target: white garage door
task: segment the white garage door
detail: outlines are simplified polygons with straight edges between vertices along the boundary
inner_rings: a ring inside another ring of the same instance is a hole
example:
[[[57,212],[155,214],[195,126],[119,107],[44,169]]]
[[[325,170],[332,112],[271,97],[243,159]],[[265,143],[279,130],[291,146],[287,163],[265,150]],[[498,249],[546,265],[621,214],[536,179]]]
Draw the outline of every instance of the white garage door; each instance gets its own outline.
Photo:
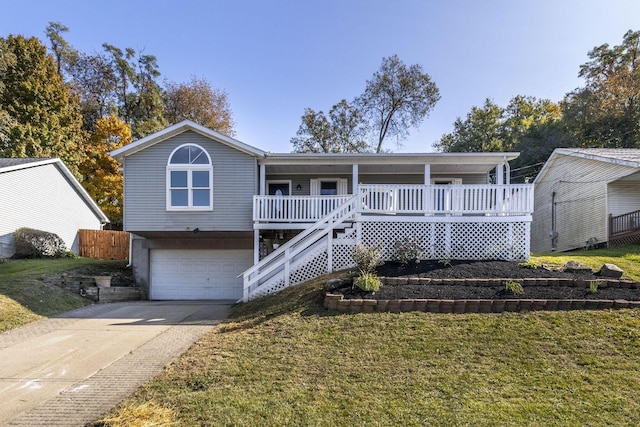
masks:
[[[213,299],[236,300],[242,298],[242,277],[236,277],[253,264],[253,250],[177,250],[153,249],[150,255],[150,269],[151,273],[150,294],[150,299],[157,300],[180,300]]]

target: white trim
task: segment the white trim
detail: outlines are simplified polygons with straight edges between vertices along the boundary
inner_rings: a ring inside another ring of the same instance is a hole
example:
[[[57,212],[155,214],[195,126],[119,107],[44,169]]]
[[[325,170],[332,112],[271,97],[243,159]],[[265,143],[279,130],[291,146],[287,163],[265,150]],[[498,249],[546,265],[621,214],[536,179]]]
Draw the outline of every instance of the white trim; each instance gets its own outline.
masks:
[[[269,191],[269,185],[272,184],[288,184],[289,188],[289,194],[287,195],[293,195],[291,194],[292,190],[292,180],[266,180],[265,190],[265,194],[263,195],[268,195]]]
[[[352,193],[350,194],[356,194],[358,189],[359,179],[359,168],[357,163],[352,164]]]
[[[202,147],[197,144],[187,143],[177,147],[172,151],[167,160],[165,185],[166,187],[166,211],[213,211],[213,169],[211,159],[207,151]],[[187,173],[187,186],[186,188],[188,197],[187,206],[173,206],[171,203],[171,172],[179,172],[183,171]],[[209,196],[209,206],[193,206],[193,190],[198,188],[193,188],[192,176],[195,171],[204,171],[208,172]],[[171,163],[172,158],[178,150],[190,146],[197,147],[207,156],[208,164],[193,164]]]
[[[430,178],[430,184],[433,185],[449,185],[447,184],[456,185],[462,185],[462,178],[458,177],[437,177],[433,178]],[[443,183],[436,184],[436,181],[450,181],[443,184]]]
[[[124,146],[108,153],[117,160],[121,162],[124,157],[138,152],[174,136],[178,135],[187,131],[193,131],[244,153],[258,157],[262,157],[267,154],[263,151],[233,138],[224,135],[193,122],[186,120]]]
[[[337,195],[344,195],[348,194],[348,187],[347,189],[348,180],[345,178],[318,178],[310,180],[310,196],[320,196],[321,188],[321,184],[324,182],[336,182],[336,187]]]

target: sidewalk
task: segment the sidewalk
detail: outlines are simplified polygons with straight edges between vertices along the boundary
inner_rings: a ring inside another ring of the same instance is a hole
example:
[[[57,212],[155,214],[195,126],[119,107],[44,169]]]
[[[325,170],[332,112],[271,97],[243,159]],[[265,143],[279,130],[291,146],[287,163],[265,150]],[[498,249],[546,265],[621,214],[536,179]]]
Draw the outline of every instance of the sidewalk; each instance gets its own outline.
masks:
[[[0,426],[82,426],[103,414],[160,372],[162,368],[188,349],[191,345],[229,315],[231,302],[207,301],[181,301],[151,302],[141,302],[94,305],[63,314],[57,317],[37,322],[0,335]]]

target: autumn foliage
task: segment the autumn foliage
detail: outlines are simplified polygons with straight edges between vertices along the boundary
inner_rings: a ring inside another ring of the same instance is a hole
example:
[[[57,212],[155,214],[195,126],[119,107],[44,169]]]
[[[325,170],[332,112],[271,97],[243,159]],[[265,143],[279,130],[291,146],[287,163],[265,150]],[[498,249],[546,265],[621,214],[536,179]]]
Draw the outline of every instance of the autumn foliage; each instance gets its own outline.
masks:
[[[123,177],[120,169],[120,165],[116,160],[109,156],[109,152],[128,144],[131,142],[131,131],[129,126],[117,117],[113,116],[107,116],[97,119],[94,133],[85,145],[86,158],[80,166],[80,172],[82,176],[82,184],[89,194],[96,202],[113,224],[122,222]]]

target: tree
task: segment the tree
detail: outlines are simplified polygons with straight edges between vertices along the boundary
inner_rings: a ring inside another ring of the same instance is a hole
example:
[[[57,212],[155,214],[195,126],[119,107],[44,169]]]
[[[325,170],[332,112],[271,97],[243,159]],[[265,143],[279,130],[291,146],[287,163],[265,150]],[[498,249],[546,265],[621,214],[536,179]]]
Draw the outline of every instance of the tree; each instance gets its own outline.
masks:
[[[78,56],[78,51],[70,46],[67,41],[63,38],[62,33],[68,32],[69,28],[58,22],[52,22],[50,21],[46,29],[47,38],[49,39],[56,63],[56,68],[59,75],[63,76],[63,71],[69,71],[74,66]]]
[[[167,122],[164,116],[164,103],[162,99],[160,86],[156,83],[160,73],[156,57],[152,55],[143,55],[128,47],[124,51],[114,46],[106,43],[102,45],[110,57],[110,62],[116,81],[115,93],[117,101],[118,115],[131,126],[133,137],[140,138],[166,127]]]
[[[584,88],[579,88],[568,94],[563,103],[563,107],[567,122],[579,145],[585,147],[636,148],[640,148],[640,32],[628,31],[624,36],[622,44],[614,47],[604,44],[591,50],[588,55],[591,60],[581,66],[579,76],[585,78],[586,84]]]
[[[189,120],[216,131],[229,136],[235,136],[234,123],[227,93],[222,90],[214,89],[207,80],[193,76],[189,83],[180,83],[166,82],[164,89],[164,114],[169,124],[174,124],[184,120]]]
[[[295,152],[335,153],[354,152],[365,152],[370,150],[366,140],[367,124],[361,112],[355,106],[348,104],[347,100],[342,100],[331,108],[328,118],[322,111],[317,112],[309,108],[305,109],[305,113],[302,117],[302,123],[297,132],[297,136],[291,139]]]
[[[381,152],[384,140],[388,136],[395,136],[399,142],[407,136],[409,127],[417,127],[433,108],[440,97],[439,90],[428,74],[424,73],[421,65],[415,64],[408,67],[401,61],[397,54],[383,59],[381,67],[367,83],[364,93],[357,100],[357,104],[364,115],[371,120],[372,126],[377,135],[376,152]]]
[[[72,171],[77,172],[77,166],[82,156],[80,148],[83,139],[82,122],[77,100],[59,75],[53,57],[47,54],[45,46],[36,38],[9,35],[6,39],[0,39],[0,109],[0,157],[60,157]]]
[[[86,157],[79,169],[82,176],[82,185],[109,219],[114,223],[120,223],[122,219],[123,191],[123,179],[119,163],[108,154],[111,151],[131,143],[131,133],[129,125],[115,116],[100,117],[96,122],[95,130],[85,146]]]
[[[448,152],[474,152],[503,151],[504,144],[502,132],[502,125],[504,121],[505,110],[500,107],[487,98],[483,107],[473,107],[464,120],[459,117],[455,120],[453,132],[442,136],[439,142],[435,144],[435,148],[439,151]]]
[[[442,136],[440,140],[435,146],[437,150],[447,152],[503,152],[516,151],[521,153],[519,157],[511,163],[512,167],[520,171],[511,178],[515,182],[535,177],[541,166],[555,148],[562,146],[570,146],[573,142],[562,119],[562,112],[560,106],[548,100],[518,95],[512,98],[505,109],[487,99],[482,107],[473,107],[464,120],[458,117],[454,123],[454,132]]]

